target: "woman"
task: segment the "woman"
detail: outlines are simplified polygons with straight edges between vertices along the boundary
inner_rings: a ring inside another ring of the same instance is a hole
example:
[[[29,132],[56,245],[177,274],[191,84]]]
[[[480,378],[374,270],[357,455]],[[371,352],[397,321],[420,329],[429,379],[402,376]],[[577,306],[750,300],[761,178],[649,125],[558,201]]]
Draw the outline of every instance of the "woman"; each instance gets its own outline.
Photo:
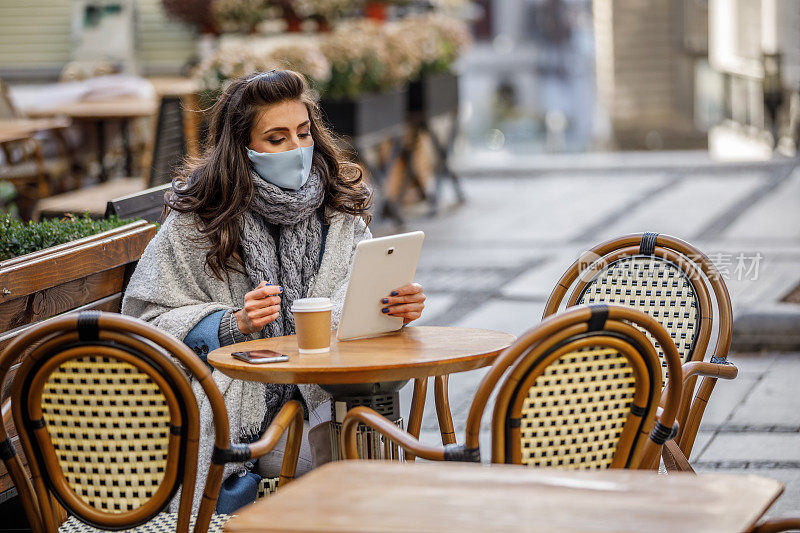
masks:
[[[220,345],[295,333],[291,303],[302,297],[329,297],[334,304],[333,325],[338,326],[356,243],[372,236],[367,228],[371,195],[358,166],[347,160],[320,119],[319,109],[301,74],[286,70],[270,70],[233,81],[214,107],[211,125],[211,144],[202,158],[187,169],[188,179],[176,179],[166,201],[171,213],[144,252],[126,290],[121,312],[143,319],[181,339],[202,358]],[[303,401],[309,421],[297,473],[325,460],[329,439],[326,421],[330,418],[329,396],[316,385],[286,385],[243,382],[213,371],[214,380],[226,399],[233,438],[248,441],[258,438],[283,404],[294,397]],[[420,317],[426,299],[419,284],[409,284],[376,303],[375,311],[401,317],[408,323]],[[213,431],[208,400],[201,404],[202,427],[198,487],[202,487],[212,451]],[[254,466],[262,477],[277,477],[283,452],[280,448]],[[226,476],[244,471],[242,464],[227,467]],[[195,507],[202,492],[196,491]]]

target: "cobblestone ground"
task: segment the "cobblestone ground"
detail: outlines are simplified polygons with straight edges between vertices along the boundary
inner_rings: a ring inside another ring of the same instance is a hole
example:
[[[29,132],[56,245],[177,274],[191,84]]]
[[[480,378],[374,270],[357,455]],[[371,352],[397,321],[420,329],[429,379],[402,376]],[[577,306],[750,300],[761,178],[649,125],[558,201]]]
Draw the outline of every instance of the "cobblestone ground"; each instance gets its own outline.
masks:
[[[417,276],[429,298],[421,325],[449,325],[504,330],[518,335],[539,322],[547,296],[564,270],[583,251],[605,239],[631,232],[650,231],[671,234],[695,244],[712,258],[724,274],[733,299],[734,311],[777,302],[800,282],[800,169],[791,163],[740,165],[689,165],[678,156],[664,157],[660,165],[637,165],[638,170],[628,169],[623,155],[611,168],[554,169],[526,172],[515,168],[515,176],[488,173],[462,180],[469,201],[464,206],[442,209],[438,216],[411,215],[404,229],[427,232]],[[800,353],[731,353],[730,358],[741,369],[736,381],[718,383],[708,408],[691,458],[698,471],[745,472],[778,478],[786,484],[786,491],[769,515],[800,514],[800,400],[795,396],[800,375]],[[462,439],[467,410],[484,370],[450,376],[450,398],[457,435]],[[438,442],[438,425],[430,393],[422,433],[423,442]],[[398,232],[386,222],[373,227],[377,235]],[[410,386],[401,393],[406,410],[410,404]],[[484,417],[484,442],[489,443],[488,419]]]

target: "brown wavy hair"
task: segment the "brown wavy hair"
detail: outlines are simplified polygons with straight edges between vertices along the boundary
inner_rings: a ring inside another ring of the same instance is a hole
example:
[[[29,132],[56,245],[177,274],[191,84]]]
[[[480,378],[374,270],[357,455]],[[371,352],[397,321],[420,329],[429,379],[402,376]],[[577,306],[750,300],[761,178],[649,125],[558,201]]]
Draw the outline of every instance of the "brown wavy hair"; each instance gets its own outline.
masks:
[[[338,211],[361,217],[369,224],[372,192],[363,180],[363,171],[336,143],[336,137],[322,121],[316,93],[311,90],[301,74],[290,70],[273,70],[265,73],[256,73],[234,80],[224,91],[212,109],[209,143],[202,157],[187,162],[180,176],[173,180],[172,187],[165,200],[167,208],[182,213],[193,213],[202,238],[207,238],[212,245],[206,254],[206,264],[217,278],[222,279],[227,270],[243,271],[243,263],[239,247],[241,218],[250,205],[255,191],[251,175],[251,166],[246,152],[252,130],[263,107],[287,101],[298,100],[306,106],[310,122],[310,132],[314,141],[312,171],[320,175],[324,190],[324,205]]]

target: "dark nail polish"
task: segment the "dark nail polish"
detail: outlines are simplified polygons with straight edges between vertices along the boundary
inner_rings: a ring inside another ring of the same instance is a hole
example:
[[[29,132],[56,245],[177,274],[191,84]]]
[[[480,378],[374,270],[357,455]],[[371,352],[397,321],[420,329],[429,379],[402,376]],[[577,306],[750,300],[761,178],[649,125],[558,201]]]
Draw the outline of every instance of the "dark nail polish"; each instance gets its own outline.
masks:
[[[384,304],[388,304],[389,302],[388,298],[384,298],[383,300],[382,298],[382,303]]]
[[[383,308],[382,311],[384,313],[389,313],[389,309],[387,308]]]
[[[279,289],[280,294],[281,293],[283,292],[283,288],[281,286]]]
[[[397,291],[393,291],[391,294],[391,296],[398,296],[399,294]]]

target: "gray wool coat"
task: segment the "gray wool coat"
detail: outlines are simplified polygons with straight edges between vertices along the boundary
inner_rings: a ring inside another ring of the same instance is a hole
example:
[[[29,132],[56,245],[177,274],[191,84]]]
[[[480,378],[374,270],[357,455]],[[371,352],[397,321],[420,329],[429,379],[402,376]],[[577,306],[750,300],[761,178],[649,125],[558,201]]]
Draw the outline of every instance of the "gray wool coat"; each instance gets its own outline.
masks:
[[[205,266],[205,255],[208,248],[195,224],[193,215],[172,212],[167,218],[157,234],[147,246],[127,287],[122,304],[122,313],[142,319],[181,340],[206,316],[220,310],[239,310],[243,305],[245,294],[254,288],[246,275],[232,271],[224,281],[217,278]],[[325,218],[329,225],[322,262],[306,297],[329,297],[333,302],[332,325],[337,327],[340,319],[356,245],[362,240],[372,237],[362,218],[325,208]],[[235,439],[243,433],[259,429],[265,413],[263,384],[232,379],[215,370],[211,376],[224,397],[230,421],[231,436]],[[197,482],[193,508],[197,510],[210,463],[214,434],[210,405],[197,381],[192,379],[192,385],[200,407],[201,427]],[[309,409],[314,410],[330,397],[316,385],[301,385],[300,390]],[[243,464],[226,466],[225,476],[244,469]],[[261,334],[257,332],[248,338],[259,338]]]

